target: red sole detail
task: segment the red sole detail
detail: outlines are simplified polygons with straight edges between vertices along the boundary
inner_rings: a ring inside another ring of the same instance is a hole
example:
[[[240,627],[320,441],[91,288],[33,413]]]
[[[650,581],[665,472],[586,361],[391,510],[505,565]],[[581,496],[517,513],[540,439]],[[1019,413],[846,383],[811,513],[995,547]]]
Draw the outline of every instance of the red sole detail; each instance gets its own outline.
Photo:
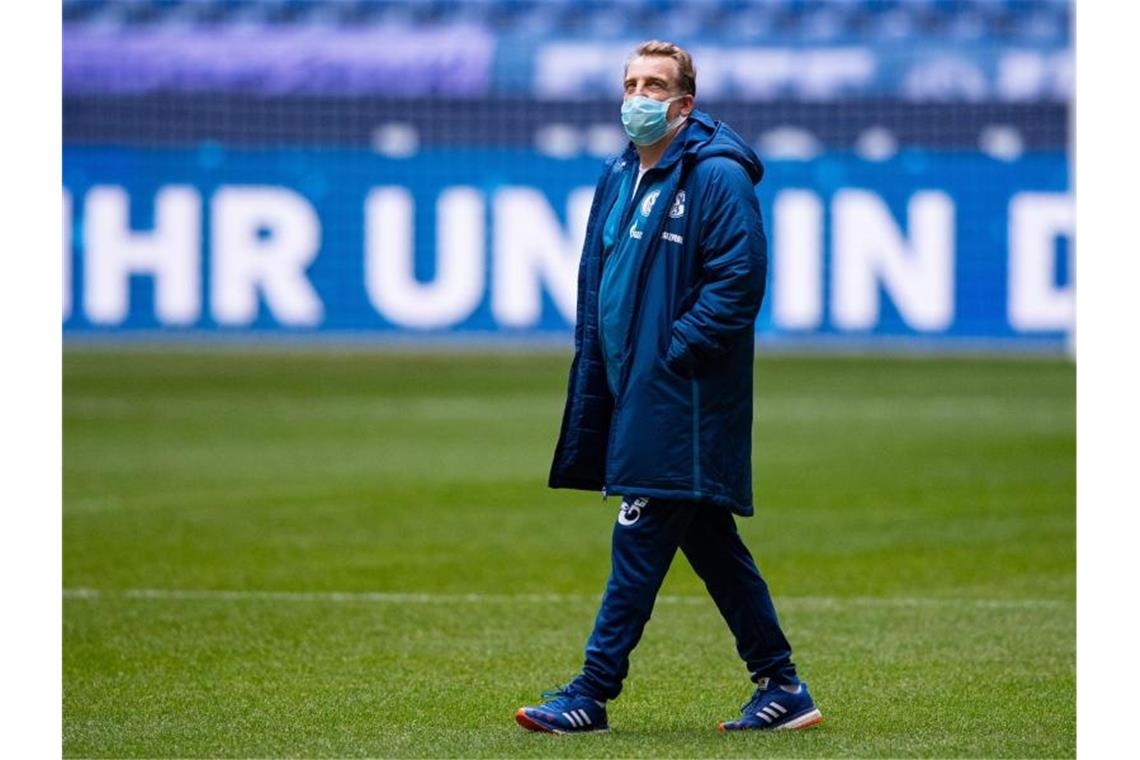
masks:
[[[536,722],[526,715],[521,707],[515,714],[516,722],[522,727],[530,731],[546,733],[555,733],[551,730]]]

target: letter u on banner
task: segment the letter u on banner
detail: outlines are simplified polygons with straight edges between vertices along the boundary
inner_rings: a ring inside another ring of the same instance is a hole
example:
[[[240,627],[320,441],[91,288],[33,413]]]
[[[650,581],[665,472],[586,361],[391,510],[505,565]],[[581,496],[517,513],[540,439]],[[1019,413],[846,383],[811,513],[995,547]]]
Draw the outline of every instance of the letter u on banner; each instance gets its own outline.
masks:
[[[485,207],[482,195],[476,188],[455,186],[442,192],[437,205],[436,275],[432,282],[421,282],[415,278],[415,253],[413,227],[413,200],[406,188],[387,186],[371,190],[365,203],[365,283],[370,302],[383,317],[402,326],[423,329],[447,328],[462,322],[477,308],[485,292]]]

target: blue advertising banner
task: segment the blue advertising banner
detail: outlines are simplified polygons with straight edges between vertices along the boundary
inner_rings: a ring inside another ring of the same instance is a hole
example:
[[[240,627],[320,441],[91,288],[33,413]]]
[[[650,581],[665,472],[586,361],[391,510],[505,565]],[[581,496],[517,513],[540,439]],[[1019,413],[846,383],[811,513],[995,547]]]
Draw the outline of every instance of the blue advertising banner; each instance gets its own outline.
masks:
[[[522,337],[568,334],[574,321],[578,259],[599,161],[593,158],[556,159],[528,150],[488,149],[430,150],[397,159],[362,150],[232,150],[207,144],[193,150],[64,147],[64,335],[339,335],[363,333],[385,336]],[[810,161],[772,161],[758,191],[769,237],[769,290],[756,330],[772,342],[886,343],[942,345],[992,342],[1061,349],[1073,328],[1073,209],[1067,156],[1062,152],[1031,152],[1007,161],[972,152],[906,151],[876,162],[845,152],[829,152]]]

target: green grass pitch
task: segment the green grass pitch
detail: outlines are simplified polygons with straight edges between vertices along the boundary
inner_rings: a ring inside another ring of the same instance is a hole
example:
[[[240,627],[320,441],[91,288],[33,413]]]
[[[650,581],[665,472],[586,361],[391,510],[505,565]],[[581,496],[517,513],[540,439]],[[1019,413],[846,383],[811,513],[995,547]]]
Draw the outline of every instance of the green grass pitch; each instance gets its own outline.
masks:
[[[1065,361],[767,357],[757,361],[753,464],[758,516],[738,523],[771,587],[796,660],[826,719],[820,727],[784,734],[719,735],[716,722],[735,716],[751,688],[725,625],[682,556],[675,561],[621,697],[610,705],[610,734],[573,737],[527,734],[513,723],[513,710],[575,675],[608,569],[609,534],[619,503],[594,493],[548,490],[544,484],[560,421],[569,358],[566,354],[299,350],[147,350],[72,347],[64,354],[63,755],[96,757],[299,756],[967,756],[1060,757],[1075,755],[1075,368]]]

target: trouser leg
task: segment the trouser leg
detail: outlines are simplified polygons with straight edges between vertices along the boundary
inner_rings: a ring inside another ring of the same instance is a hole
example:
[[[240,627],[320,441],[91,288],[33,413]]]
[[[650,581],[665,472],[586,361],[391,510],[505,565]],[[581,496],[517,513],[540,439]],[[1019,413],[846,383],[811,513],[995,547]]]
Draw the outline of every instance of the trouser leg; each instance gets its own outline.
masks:
[[[599,700],[613,699],[620,693],[629,665],[629,655],[637,644],[651,615],[656,596],[687,527],[695,511],[693,505],[654,499],[645,500],[631,497],[624,499],[612,536],[612,567],[593,631],[586,645],[583,672],[571,685]]]
[[[726,510],[706,506],[696,513],[689,525],[680,547],[695,571],[702,580],[734,636],[738,652],[743,659],[754,681],[767,677],[780,684],[798,683],[795,667],[791,660],[791,647],[780,626],[768,587],[738,532],[732,515]]]

